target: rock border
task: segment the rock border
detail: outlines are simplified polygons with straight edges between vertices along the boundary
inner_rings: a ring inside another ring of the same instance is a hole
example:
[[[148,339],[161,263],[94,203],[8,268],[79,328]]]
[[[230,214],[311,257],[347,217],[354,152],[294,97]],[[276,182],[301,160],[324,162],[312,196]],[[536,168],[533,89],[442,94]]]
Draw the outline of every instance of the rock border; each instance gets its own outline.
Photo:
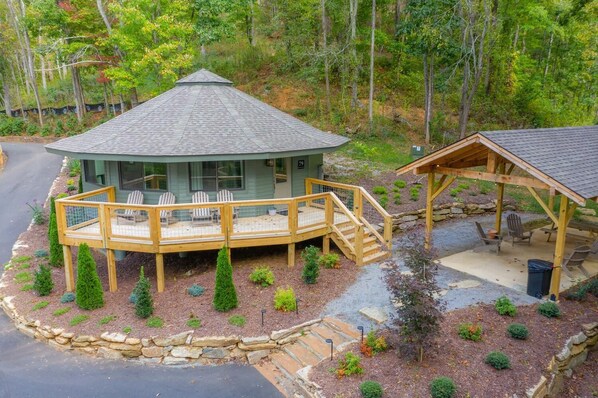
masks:
[[[571,378],[574,369],[585,362],[589,352],[598,350],[598,322],[591,323],[582,325],[583,331],[569,338],[565,343],[561,351],[551,358],[550,362],[547,368],[549,372],[549,380],[543,375],[536,385],[526,390],[526,398],[533,398],[557,397],[562,390],[565,377]]]

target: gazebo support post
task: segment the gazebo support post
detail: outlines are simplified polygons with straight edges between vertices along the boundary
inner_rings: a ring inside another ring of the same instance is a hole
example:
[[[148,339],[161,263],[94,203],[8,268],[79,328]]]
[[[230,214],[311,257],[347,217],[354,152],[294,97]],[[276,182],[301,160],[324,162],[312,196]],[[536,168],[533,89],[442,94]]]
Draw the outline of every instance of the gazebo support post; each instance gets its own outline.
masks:
[[[329,254],[330,250],[330,238],[329,234],[325,235],[324,235],[323,239],[322,250],[323,254]]]
[[[565,247],[567,220],[569,204],[569,199],[566,195],[561,195],[557,230],[558,232],[556,242],[554,260],[554,267],[552,271],[552,275],[550,289],[551,298],[554,294],[555,299],[558,300],[560,287],[561,273]]]
[[[291,268],[295,266],[295,243],[292,243],[288,244],[288,257],[287,264],[288,268]]]
[[[75,287],[74,274],[73,268],[72,253],[71,247],[67,245],[63,245],[63,254],[65,271],[66,287],[67,292],[73,292]]]
[[[108,273],[109,289],[110,292],[116,292],[118,287],[117,287],[116,264],[114,250],[108,248],[106,251]]]
[[[435,176],[434,172],[429,172],[427,176],[427,183],[426,206],[426,218],[425,241],[425,248],[430,249],[432,245],[432,239],[433,217],[433,200],[435,180]]]
[[[495,229],[499,235],[501,232],[502,215],[503,209],[503,203],[505,183],[497,183],[497,197],[496,210]],[[505,164],[501,163],[498,168],[500,174],[504,174],[505,170]]]
[[[163,253],[157,253],[156,256],[156,264],[157,286],[157,291],[160,293],[164,291],[165,282],[164,279],[164,262]]]

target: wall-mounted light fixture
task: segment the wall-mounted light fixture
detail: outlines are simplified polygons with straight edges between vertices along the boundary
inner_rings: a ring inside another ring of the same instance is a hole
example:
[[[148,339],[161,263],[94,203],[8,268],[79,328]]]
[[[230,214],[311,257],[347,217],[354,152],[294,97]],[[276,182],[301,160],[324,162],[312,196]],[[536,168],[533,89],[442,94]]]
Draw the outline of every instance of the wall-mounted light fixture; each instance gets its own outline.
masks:
[[[275,162],[274,163],[274,159],[266,159],[265,161],[265,165],[268,167],[273,167]]]

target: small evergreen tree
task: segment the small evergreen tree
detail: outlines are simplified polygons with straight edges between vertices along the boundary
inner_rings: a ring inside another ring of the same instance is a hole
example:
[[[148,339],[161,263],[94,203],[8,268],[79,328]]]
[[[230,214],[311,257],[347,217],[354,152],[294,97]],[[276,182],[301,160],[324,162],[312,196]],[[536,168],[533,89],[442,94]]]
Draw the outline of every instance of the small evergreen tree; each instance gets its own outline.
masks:
[[[153,305],[153,301],[150,290],[150,283],[148,279],[144,274],[144,267],[142,266],[140,270],[140,274],[139,279],[135,287],[134,292],[136,296],[135,307],[135,312],[137,316],[144,319],[150,317],[153,313],[154,309]]]
[[[49,264],[55,267],[59,267],[63,265],[63,253],[62,246],[59,242],[58,232],[57,227],[57,220],[55,206],[55,198],[51,196],[50,205],[50,211],[48,232],[49,246]]]
[[[83,193],[83,186],[82,179],[83,181],[82,175],[79,176],[78,187],[78,192],[79,194]]]
[[[304,261],[304,267],[302,273],[302,278],[306,284],[315,284],[319,275],[319,263],[318,248],[314,246],[308,246],[302,251],[301,256]]]
[[[38,294],[40,296],[46,296],[50,294],[54,286],[52,279],[51,271],[49,267],[41,265],[39,269],[35,273],[35,277],[34,281],[33,288]]]
[[[92,256],[89,248],[87,244],[83,243],[79,247],[77,262],[76,302],[79,307],[83,309],[91,310],[103,307],[104,303],[103,296],[103,290],[100,279],[97,272],[96,264]]]
[[[213,302],[214,308],[218,311],[225,312],[237,307],[238,303],[237,295],[232,276],[232,267],[228,255],[228,250],[225,245],[218,253],[216,274],[215,291]]]

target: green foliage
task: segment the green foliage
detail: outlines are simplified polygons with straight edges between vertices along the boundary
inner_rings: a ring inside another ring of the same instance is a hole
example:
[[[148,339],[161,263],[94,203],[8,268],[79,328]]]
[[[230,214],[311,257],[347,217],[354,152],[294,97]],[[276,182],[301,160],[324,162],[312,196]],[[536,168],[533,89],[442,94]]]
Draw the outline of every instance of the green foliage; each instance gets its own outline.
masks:
[[[575,287],[565,293],[565,297],[570,300],[581,301],[585,300],[588,292],[598,298],[598,279],[594,278],[580,283]]]
[[[522,324],[515,323],[508,325],[507,331],[510,336],[511,337],[515,339],[524,340],[528,339],[529,332],[526,326]]]
[[[485,359],[485,363],[493,367],[498,370],[510,369],[511,365],[508,356],[501,352],[490,352]]]
[[[51,292],[54,286],[51,271],[49,267],[41,265],[39,269],[35,273],[34,279],[33,288],[39,296],[48,296]]]
[[[155,316],[148,318],[146,322],[146,326],[152,328],[159,328],[163,327],[164,323],[163,319],[159,317]]]
[[[470,188],[469,184],[465,183],[459,183],[457,188],[461,190],[466,190]]]
[[[197,329],[201,327],[201,321],[199,318],[193,317],[189,319],[188,319],[186,323],[187,326],[194,329]]]
[[[130,334],[132,332],[132,328],[129,326],[125,326],[123,329],[123,333],[128,334]]]
[[[363,373],[363,369],[360,363],[361,360],[360,357],[350,352],[347,352],[344,357],[344,358],[340,360],[336,371],[339,378],[340,377],[349,376]]]
[[[192,285],[192,286],[187,289],[187,293],[193,297],[197,297],[201,296],[205,292],[205,288],[199,285],[195,284]]]
[[[286,289],[281,287],[277,288],[274,297],[274,305],[275,309],[285,312],[290,312],[296,310],[296,297],[294,291],[291,286],[290,288],[288,285]]]
[[[517,308],[516,307],[507,296],[502,296],[496,300],[495,304],[495,308],[500,315],[507,315],[513,317],[515,316],[517,312]]]
[[[134,289],[134,293],[136,297],[135,306],[135,314],[139,317],[145,319],[151,316],[154,310],[153,301],[150,290],[150,283],[148,278],[144,274],[144,269],[143,265],[140,269],[139,279]]]
[[[399,179],[398,179],[393,182],[394,186],[400,189],[405,188],[407,184],[406,181]]]
[[[76,299],[76,303],[81,309],[91,310],[103,307],[104,303],[103,294],[103,290],[100,279],[98,275],[95,261],[92,256],[88,245],[84,243],[79,246],[77,261]]]
[[[24,271],[16,274],[15,273],[14,280],[19,284],[29,282],[33,280],[33,277],[31,273],[29,272]]]
[[[238,315],[234,315],[228,318],[228,323],[235,326],[239,327],[243,327],[246,323],[246,319],[244,316]]]
[[[42,309],[48,306],[49,304],[49,302],[47,301],[42,301],[37,303],[33,306],[32,310],[35,311]]]
[[[470,323],[463,323],[459,325],[458,332],[459,335],[462,339],[474,341],[476,342],[482,340],[482,329],[481,325],[478,325]]]
[[[401,194],[397,192],[393,196],[393,201],[395,205],[400,205],[401,203]]]
[[[35,249],[34,256],[37,258],[48,257],[49,254],[47,250],[43,249],[37,249],[36,251]]]
[[[371,351],[373,355],[386,351],[388,349],[388,345],[384,336],[377,336],[376,330],[371,330],[367,335],[365,339],[364,343]]]
[[[25,284],[18,290],[23,291],[29,291],[33,290],[33,284]]]
[[[388,204],[388,197],[385,193],[384,195],[381,195],[378,200],[379,203],[382,208],[386,209]]]
[[[21,135],[25,126],[25,122],[19,118],[9,118],[2,115],[0,118],[0,136]]]
[[[228,250],[225,245],[218,253],[216,274],[215,293],[213,301],[213,305],[216,310],[221,312],[225,312],[235,308],[238,306],[238,301],[232,275],[233,270],[228,255]]]
[[[383,391],[382,387],[379,382],[367,380],[360,384],[359,389],[361,393],[362,398],[381,398],[383,395]]]
[[[410,198],[412,201],[416,201],[419,200],[420,189],[416,187],[411,187],[409,191],[410,193]]]
[[[558,317],[560,316],[560,310],[557,304],[551,301],[548,301],[543,303],[538,306],[538,312],[542,315],[549,318]]]
[[[461,191],[459,189],[455,188],[451,189],[449,191],[450,196],[454,197],[458,196],[458,195]]]
[[[44,224],[45,220],[43,212],[43,209],[41,205],[35,201],[33,202],[35,203],[31,204],[27,203],[27,206],[29,206],[32,212],[32,219],[35,225],[40,225]]]
[[[388,192],[386,187],[382,186],[377,186],[373,187],[373,193],[379,195],[386,195]]]
[[[318,254],[319,250],[316,246],[311,245],[302,250],[301,256],[304,261],[304,266],[302,272],[302,278],[305,283],[310,284],[315,284],[319,275]]]
[[[71,310],[71,307],[63,307],[59,309],[58,309],[53,312],[53,315],[56,317],[61,316],[67,313]]]
[[[329,253],[323,255],[319,257],[318,261],[318,265],[323,267],[327,269],[336,269],[340,268],[340,257],[338,254],[334,253]]]
[[[61,303],[65,303],[74,302],[76,298],[75,293],[71,292],[65,292],[61,297],[60,301]]]
[[[273,272],[266,266],[258,267],[253,270],[249,277],[249,278],[253,283],[261,285],[263,287],[267,287],[273,284],[275,280]]]
[[[98,325],[103,326],[101,325],[106,325],[116,319],[116,316],[112,315],[110,315],[104,317],[98,321]]]
[[[63,265],[63,253],[62,246],[59,242],[56,214],[55,207],[54,199],[52,196],[51,201],[51,206],[49,220],[48,238],[49,240],[49,264],[55,267],[59,267]]]
[[[453,380],[447,377],[438,377],[433,380],[430,384],[430,393],[432,398],[453,398],[456,392],[456,388],[455,384]]]
[[[82,315],[77,315],[72,318],[69,323],[70,326],[75,326],[79,324],[87,321],[90,317],[88,315],[84,315],[80,314]]]

